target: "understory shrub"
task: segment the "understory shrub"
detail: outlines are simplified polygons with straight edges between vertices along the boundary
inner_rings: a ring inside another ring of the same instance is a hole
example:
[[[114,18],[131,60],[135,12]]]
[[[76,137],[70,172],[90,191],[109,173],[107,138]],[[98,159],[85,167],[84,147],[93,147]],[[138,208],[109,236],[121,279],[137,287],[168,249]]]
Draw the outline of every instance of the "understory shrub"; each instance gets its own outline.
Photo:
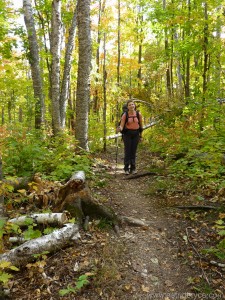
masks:
[[[2,157],[3,167],[3,172],[5,177],[10,176],[15,176],[19,177],[28,176],[40,172],[48,178],[54,180],[62,180],[68,178],[74,171],[82,170],[88,173],[90,172],[91,160],[88,154],[84,151],[79,150],[79,153],[76,149],[76,143],[75,138],[65,134],[53,138],[53,137],[44,138],[39,132],[34,131],[30,132],[20,131],[18,130],[5,137],[3,143]]]

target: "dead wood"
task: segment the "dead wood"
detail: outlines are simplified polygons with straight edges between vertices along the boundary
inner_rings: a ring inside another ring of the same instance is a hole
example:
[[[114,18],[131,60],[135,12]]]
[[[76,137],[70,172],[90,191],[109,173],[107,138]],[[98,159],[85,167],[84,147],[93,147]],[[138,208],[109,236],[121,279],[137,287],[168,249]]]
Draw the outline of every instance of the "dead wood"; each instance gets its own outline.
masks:
[[[80,172],[74,173],[68,182],[64,186],[59,189],[58,198],[55,205],[54,210],[60,212],[67,210],[71,215],[77,219],[79,223],[83,223],[86,216],[88,216],[93,219],[94,218],[104,218],[109,220],[113,222],[117,222],[117,217],[113,209],[101,203],[93,197],[89,188],[85,180],[85,176],[84,172]]]
[[[64,248],[74,240],[77,240],[80,236],[78,229],[79,229],[78,225],[70,223],[65,225],[62,229],[56,230],[50,234],[28,241],[4,254],[0,255],[0,261],[6,261],[11,262],[12,265],[17,266],[24,265],[33,260],[35,254],[40,254],[44,251],[53,252],[60,249]]]
[[[43,224],[51,224],[62,225],[68,222],[68,218],[66,214],[67,213],[37,213],[39,214],[34,214],[22,216],[8,220],[8,222],[10,222],[18,225],[19,226],[25,226],[27,225],[27,221],[31,219],[34,222],[32,223]]]
[[[205,206],[196,205],[192,206],[175,206],[175,208],[182,209],[198,210],[212,210],[210,209],[215,210],[219,209],[218,208],[213,206]]]
[[[152,175],[154,176],[158,175],[156,176],[162,175],[155,172],[142,172],[144,173],[140,173],[132,175],[132,174],[128,176],[125,177],[124,180],[136,179],[137,178],[148,176]]]
[[[125,216],[121,216],[119,217],[118,217],[120,221],[122,224],[125,223],[132,226],[143,227],[147,228],[149,225],[150,224],[142,220],[136,218]]]
[[[211,264],[217,266],[218,267],[225,268],[225,264],[223,263],[218,262],[214,261],[210,261]]]
[[[158,123],[159,122],[156,118],[156,120],[153,120],[148,124],[144,126],[143,125],[143,130],[147,129],[148,128],[152,127]],[[106,137],[107,140],[114,139],[116,139],[123,136],[122,135],[121,133],[117,133],[117,134],[109,136]],[[104,139],[100,139],[101,141]]]

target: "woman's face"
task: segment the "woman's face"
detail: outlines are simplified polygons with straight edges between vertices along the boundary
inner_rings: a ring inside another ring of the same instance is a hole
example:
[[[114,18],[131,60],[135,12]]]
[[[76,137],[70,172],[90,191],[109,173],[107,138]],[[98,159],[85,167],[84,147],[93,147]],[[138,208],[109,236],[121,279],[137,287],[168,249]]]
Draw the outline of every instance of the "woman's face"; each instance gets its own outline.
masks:
[[[128,105],[128,110],[134,110],[135,108],[135,103],[133,102],[129,102]]]

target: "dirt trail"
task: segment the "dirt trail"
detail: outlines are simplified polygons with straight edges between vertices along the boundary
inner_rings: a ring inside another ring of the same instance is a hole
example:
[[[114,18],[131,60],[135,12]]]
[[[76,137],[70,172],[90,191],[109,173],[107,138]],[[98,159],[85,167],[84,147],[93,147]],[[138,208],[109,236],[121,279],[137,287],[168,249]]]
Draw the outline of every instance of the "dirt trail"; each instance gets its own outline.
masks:
[[[117,214],[139,219],[147,222],[148,226],[141,227],[124,224],[119,230],[119,236],[111,228],[106,230],[98,229],[93,221],[88,232],[81,231],[81,240],[77,243],[50,256],[40,268],[35,265],[16,276],[11,289],[11,299],[28,300],[54,300],[58,299],[69,300],[108,300],[155,299],[159,300],[196,299],[224,299],[220,294],[195,294],[190,282],[203,277],[202,270],[193,263],[193,267],[187,258],[188,246],[184,250],[186,230],[189,225],[187,220],[181,217],[167,201],[165,197],[148,193],[150,187],[155,184],[157,177],[152,175],[131,179],[132,175],[123,175],[123,147],[119,146],[118,163],[115,171],[116,148],[96,158],[96,173],[100,174],[100,180],[103,184],[98,187],[91,187],[94,195],[112,207]],[[63,297],[59,297],[59,290],[75,284],[78,277],[84,274],[90,274],[89,285],[75,293],[70,293]],[[152,159],[144,150],[139,149],[137,164],[138,174],[147,171]],[[181,201],[178,196],[177,201]]]
[[[185,264],[183,259],[179,255],[179,249],[180,229],[182,220],[174,217],[171,209],[167,207],[160,207],[159,198],[152,197],[147,194],[149,187],[155,178],[151,176],[143,177],[132,179],[132,175],[124,175],[122,168],[122,158],[123,156],[121,148],[118,157],[118,163],[116,172],[111,173],[110,181],[105,190],[107,195],[111,200],[111,204],[119,214],[143,220],[149,224],[148,228],[144,227],[124,226],[120,231],[119,241],[123,243],[126,250],[123,274],[124,279],[122,284],[123,288],[115,290],[115,299],[194,299],[189,283],[189,278],[198,275],[199,270],[194,270]],[[145,171],[148,164],[149,157],[142,152],[142,155],[138,157],[138,165],[139,173]],[[110,159],[109,163],[113,168],[113,160]]]

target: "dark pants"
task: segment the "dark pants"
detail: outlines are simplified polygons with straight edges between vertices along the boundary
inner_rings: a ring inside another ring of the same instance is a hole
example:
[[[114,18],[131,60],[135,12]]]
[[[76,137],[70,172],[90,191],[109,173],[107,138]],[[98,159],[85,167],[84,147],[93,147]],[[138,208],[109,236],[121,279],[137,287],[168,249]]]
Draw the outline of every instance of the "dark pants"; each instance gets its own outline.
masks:
[[[125,171],[130,169],[131,170],[135,170],[136,166],[136,153],[139,140],[139,130],[127,130],[127,132],[123,135],[124,147],[124,169]]]

